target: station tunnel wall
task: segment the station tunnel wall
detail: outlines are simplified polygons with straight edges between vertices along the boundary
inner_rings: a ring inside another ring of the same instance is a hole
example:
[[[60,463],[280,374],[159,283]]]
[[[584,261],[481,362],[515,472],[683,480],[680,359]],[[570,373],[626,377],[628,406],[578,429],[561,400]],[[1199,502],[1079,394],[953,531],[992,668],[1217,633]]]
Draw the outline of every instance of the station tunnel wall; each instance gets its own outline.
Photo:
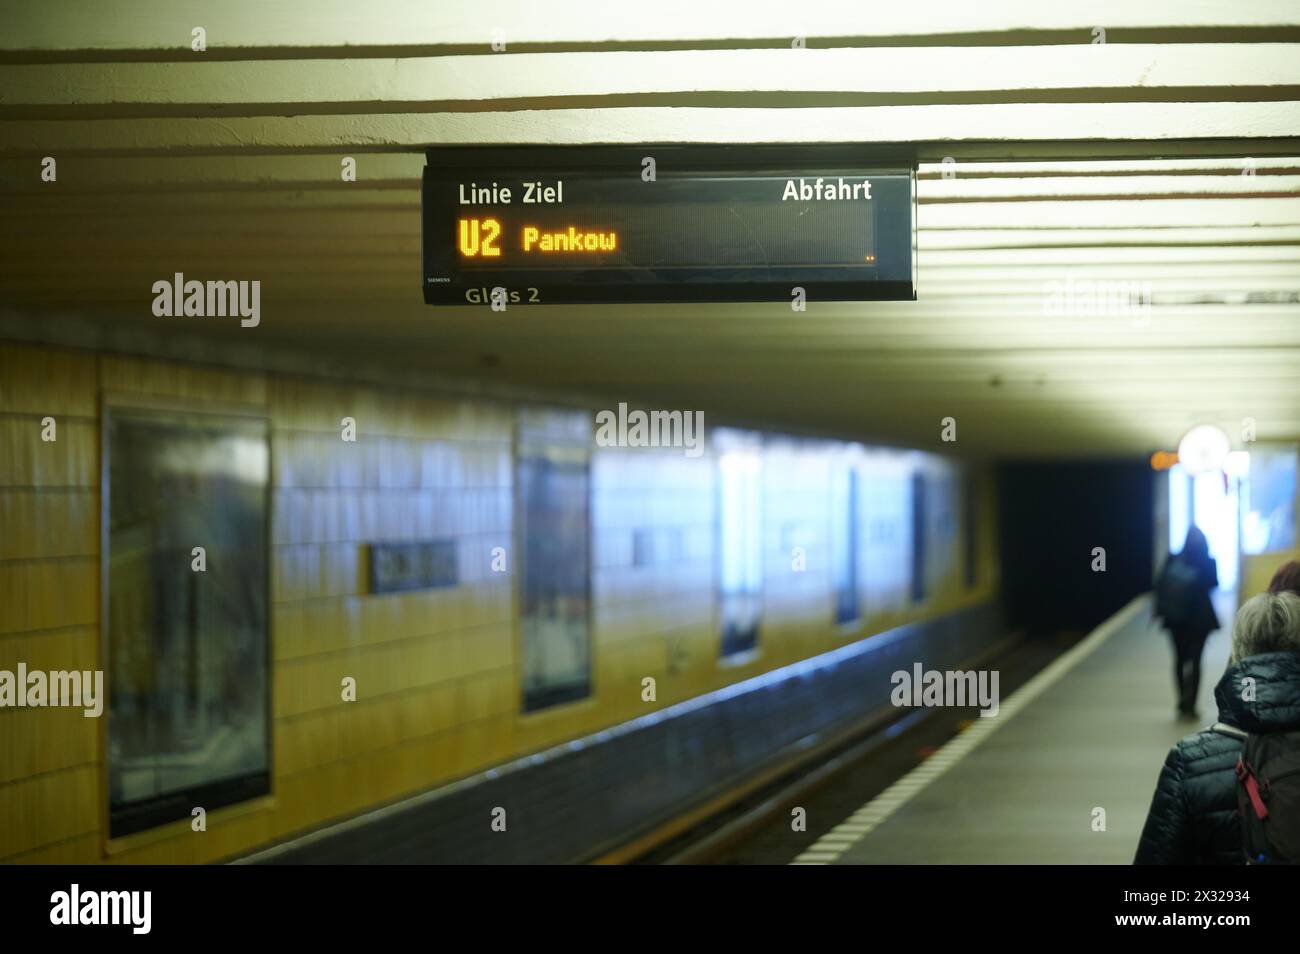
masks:
[[[269,454],[267,509],[269,791],[211,811],[200,836],[185,815],[116,836],[109,815],[110,709],[98,720],[72,708],[0,710],[0,860],[55,863],[108,862],[189,863],[231,858],[509,761],[910,624],[994,606],[1000,593],[993,472],[934,454],[751,432],[733,433],[738,448],[755,447],[761,488],[757,638],[742,651],[723,657],[718,524],[723,429],[713,431],[703,456],[692,459],[679,448],[605,447],[591,441],[592,408],[557,408],[140,357],[0,341],[0,670],[108,669],[105,577],[103,508],[105,409],[141,408],[183,416],[221,411],[265,422]],[[589,534],[588,608],[588,685],[527,705],[518,559],[529,556],[518,540],[520,448],[548,443],[587,461]],[[451,585],[374,593],[368,547],[432,539],[454,548],[456,571]],[[834,561],[846,472],[856,473],[854,558]],[[355,678],[356,702],[341,701],[340,684]],[[355,420],[356,442],[341,440],[342,419]],[[852,599],[835,580],[850,566]],[[492,568],[497,547],[506,554],[506,572]],[[655,701],[645,700],[646,677],[657,680]],[[41,440],[52,417],[58,438]],[[914,524],[925,542],[912,546]]]

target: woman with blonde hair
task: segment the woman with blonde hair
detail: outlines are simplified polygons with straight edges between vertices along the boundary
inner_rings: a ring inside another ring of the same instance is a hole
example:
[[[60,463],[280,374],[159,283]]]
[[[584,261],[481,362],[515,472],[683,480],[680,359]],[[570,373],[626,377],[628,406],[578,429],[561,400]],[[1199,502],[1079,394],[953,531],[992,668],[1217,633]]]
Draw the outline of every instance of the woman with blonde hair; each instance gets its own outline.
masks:
[[[1271,833],[1296,855],[1285,860],[1300,861],[1300,841],[1295,834],[1300,819],[1286,809],[1294,789],[1283,795],[1287,783],[1270,784],[1267,766],[1255,780],[1256,766],[1247,764],[1261,737],[1268,737],[1275,766],[1295,758],[1294,746],[1300,745],[1300,597],[1291,592],[1259,594],[1241,606],[1233,628],[1231,664],[1215,689],[1219,722],[1174,744],[1161,771],[1135,859],[1135,864],[1239,864],[1247,861],[1241,808],[1266,814],[1272,804]],[[1250,862],[1284,859],[1261,857],[1271,849],[1254,848]],[[1275,760],[1280,750],[1284,760]]]

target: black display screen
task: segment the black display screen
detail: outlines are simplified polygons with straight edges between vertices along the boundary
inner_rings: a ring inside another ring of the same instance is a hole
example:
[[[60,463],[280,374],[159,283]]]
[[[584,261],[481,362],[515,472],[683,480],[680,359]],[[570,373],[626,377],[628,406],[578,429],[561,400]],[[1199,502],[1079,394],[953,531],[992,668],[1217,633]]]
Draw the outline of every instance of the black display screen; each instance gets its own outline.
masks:
[[[435,304],[489,304],[495,288],[510,304],[653,301],[791,301],[797,287],[807,300],[913,299],[913,178],[910,166],[870,166],[849,161],[853,146],[544,147],[452,148],[430,150],[423,185],[425,301]]]

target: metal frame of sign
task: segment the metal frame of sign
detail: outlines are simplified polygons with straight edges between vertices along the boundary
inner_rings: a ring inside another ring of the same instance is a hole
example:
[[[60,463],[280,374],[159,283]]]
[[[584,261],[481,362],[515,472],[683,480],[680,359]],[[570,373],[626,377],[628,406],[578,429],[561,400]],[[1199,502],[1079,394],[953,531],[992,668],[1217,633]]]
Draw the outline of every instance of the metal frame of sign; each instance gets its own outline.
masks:
[[[427,149],[422,188],[423,288],[426,304],[490,304],[494,291],[507,305],[666,302],[791,302],[794,288],[803,288],[806,301],[916,300],[915,165],[913,159],[882,155],[858,144],[710,144],[503,146],[447,146]],[[803,265],[772,267],[750,265],[680,269],[594,265],[535,268],[461,268],[453,224],[465,209],[449,185],[518,173],[527,178],[595,175],[617,169],[637,178],[647,155],[655,159],[657,178],[742,174],[793,178],[837,175],[872,178],[876,262],[871,267]]]

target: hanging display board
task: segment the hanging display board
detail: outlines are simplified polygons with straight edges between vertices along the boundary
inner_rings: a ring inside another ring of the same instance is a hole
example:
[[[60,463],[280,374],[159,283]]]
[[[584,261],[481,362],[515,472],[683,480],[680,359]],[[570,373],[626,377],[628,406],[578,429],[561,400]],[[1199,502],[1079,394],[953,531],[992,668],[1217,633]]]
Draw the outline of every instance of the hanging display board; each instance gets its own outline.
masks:
[[[424,298],[429,304],[490,304],[494,294],[509,304],[625,302],[792,301],[800,288],[806,301],[914,299],[914,173],[911,164],[867,163],[856,145],[711,145],[442,147],[428,150],[423,186]]]

